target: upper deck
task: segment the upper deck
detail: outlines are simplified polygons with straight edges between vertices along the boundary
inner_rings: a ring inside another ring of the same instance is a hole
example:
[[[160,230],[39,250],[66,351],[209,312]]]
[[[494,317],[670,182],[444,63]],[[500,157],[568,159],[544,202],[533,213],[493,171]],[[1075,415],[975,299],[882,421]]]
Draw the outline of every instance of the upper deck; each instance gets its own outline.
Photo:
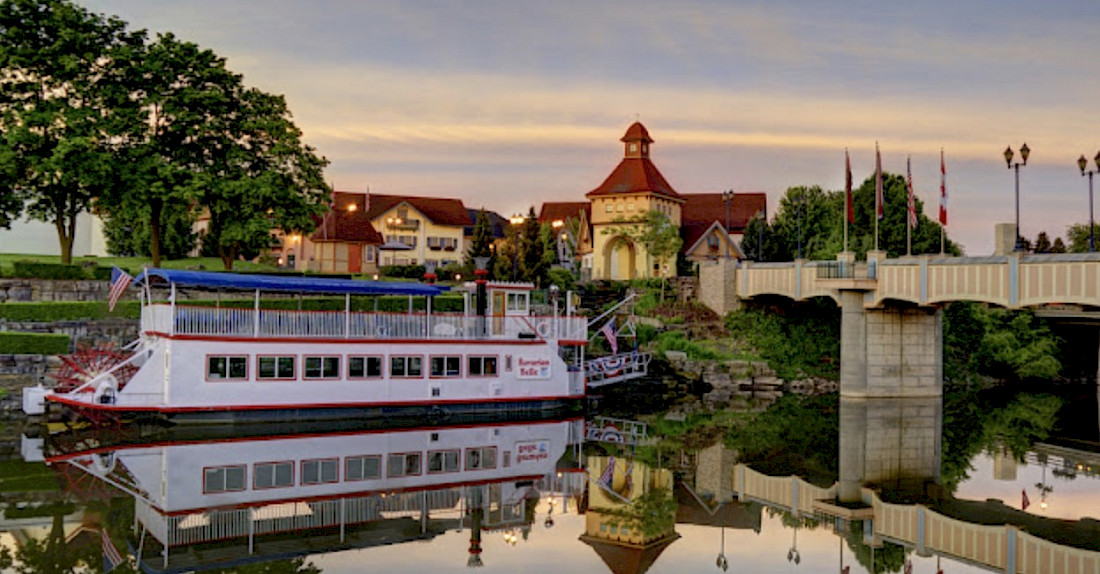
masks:
[[[141,318],[142,332],[151,334],[258,339],[306,339],[481,340],[562,340],[583,343],[586,339],[587,318],[583,317],[515,316],[495,316],[481,317],[455,313],[430,313],[422,312],[400,313],[376,312],[275,310],[208,307],[161,303],[143,306]]]

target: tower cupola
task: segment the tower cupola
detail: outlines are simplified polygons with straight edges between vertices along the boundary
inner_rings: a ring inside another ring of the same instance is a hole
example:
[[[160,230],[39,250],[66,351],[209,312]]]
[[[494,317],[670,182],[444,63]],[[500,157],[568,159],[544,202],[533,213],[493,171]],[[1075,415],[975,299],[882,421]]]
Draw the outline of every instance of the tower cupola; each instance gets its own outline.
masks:
[[[645,127],[639,122],[635,122],[630,126],[621,140],[624,144],[624,158],[649,158],[649,146],[653,141],[650,137]]]

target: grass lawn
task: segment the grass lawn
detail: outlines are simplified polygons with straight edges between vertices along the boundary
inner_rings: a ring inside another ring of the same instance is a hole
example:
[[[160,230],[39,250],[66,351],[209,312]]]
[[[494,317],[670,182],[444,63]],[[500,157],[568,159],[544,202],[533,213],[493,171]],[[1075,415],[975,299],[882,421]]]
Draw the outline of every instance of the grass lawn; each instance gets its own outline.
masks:
[[[78,264],[86,262],[92,262],[100,266],[107,267],[115,265],[133,272],[138,272],[144,267],[152,267],[152,259],[145,257],[103,257],[87,256],[73,258],[73,263]],[[216,271],[225,270],[222,261],[215,257],[199,257],[176,260],[162,260],[161,264],[162,268],[179,269],[198,268],[200,265],[207,270]],[[13,262],[21,260],[28,260],[46,263],[61,263],[61,256],[14,254],[0,254],[0,277],[9,276],[13,270]],[[234,271],[242,271],[275,270],[275,266],[244,261],[235,261],[234,266]]]

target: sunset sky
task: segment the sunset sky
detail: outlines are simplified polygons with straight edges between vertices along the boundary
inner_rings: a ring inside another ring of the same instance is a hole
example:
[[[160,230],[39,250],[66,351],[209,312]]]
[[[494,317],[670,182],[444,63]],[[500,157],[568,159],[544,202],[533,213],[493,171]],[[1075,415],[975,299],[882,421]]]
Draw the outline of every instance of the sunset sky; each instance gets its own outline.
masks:
[[[876,2],[755,1],[583,2],[344,0],[216,0],[81,0],[90,9],[119,16],[133,27],[174,34],[217,52],[254,87],[285,95],[306,140],[331,161],[326,175],[338,190],[459,197],[470,207],[486,207],[507,216],[547,200],[575,201],[600,184],[622,156],[620,137],[631,122],[640,118],[655,140],[652,158],[679,192],[767,191],[770,212],[790,185],[842,188],[844,149],[850,149],[856,183],[873,173],[875,141],[881,146],[885,170],[902,173],[911,154],[915,186],[930,218],[937,216],[940,148],[947,156],[950,233],[973,256],[992,252],[994,223],[1014,221],[1013,176],[1001,154],[1026,142],[1033,154],[1020,173],[1022,233],[1031,237],[1043,229],[1057,237],[1070,223],[1088,221],[1088,186],[1074,162],[1082,154],[1091,159],[1100,149],[1100,64],[1100,4],[1093,0]]]

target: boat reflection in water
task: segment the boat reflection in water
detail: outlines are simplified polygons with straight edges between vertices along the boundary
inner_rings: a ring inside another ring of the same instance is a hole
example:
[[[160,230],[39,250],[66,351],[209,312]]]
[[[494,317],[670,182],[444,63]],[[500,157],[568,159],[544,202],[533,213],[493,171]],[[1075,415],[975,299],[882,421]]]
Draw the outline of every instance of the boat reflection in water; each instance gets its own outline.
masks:
[[[503,422],[427,428],[350,430],[246,437],[220,436],[165,437],[152,442],[101,446],[94,437],[75,435],[53,438],[45,446],[46,459],[75,489],[86,488],[89,480],[108,483],[134,497],[134,530],[125,536],[142,569],[148,572],[180,572],[216,569],[342,550],[431,539],[450,530],[470,528],[469,566],[480,565],[482,532],[501,531],[513,536],[531,527],[537,502],[543,495],[579,497],[588,477],[574,463],[583,433],[582,419],[530,422]]]

